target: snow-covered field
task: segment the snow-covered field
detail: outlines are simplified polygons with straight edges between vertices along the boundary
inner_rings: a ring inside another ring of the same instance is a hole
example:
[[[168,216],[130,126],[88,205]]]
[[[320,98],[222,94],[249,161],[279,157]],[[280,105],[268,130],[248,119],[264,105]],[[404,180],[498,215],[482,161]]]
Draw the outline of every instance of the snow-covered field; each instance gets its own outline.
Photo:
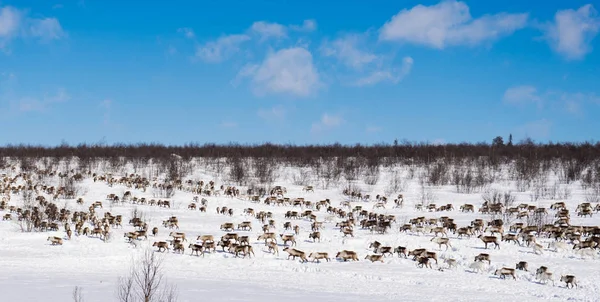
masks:
[[[448,212],[432,212],[416,210],[414,205],[419,202],[422,192],[417,179],[406,180],[403,191],[405,202],[403,208],[394,208],[391,200],[384,209],[373,209],[374,202],[353,201],[351,206],[361,205],[367,210],[396,216],[397,222],[387,234],[381,235],[355,227],[354,238],[344,238],[335,224],[340,218],[325,223],[321,242],[313,243],[308,237],[311,223],[307,219],[291,220],[293,225],[300,225],[300,231],[295,248],[307,252],[328,252],[331,258],[340,250],[354,250],[361,261],[308,263],[287,259],[280,239],[279,256],[268,253],[262,241],[255,240],[262,231],[258,220],[243,214],[243,209],[252,208],[256,211],[271,211],[276,222],[276,234],[291,233],[283,230],[284,214],[292,206],[274,206],[251,202],[244,198],[208,197],[208,209],[206,213],[186,209],[195,194],[177,190],[170,209],[127,203],[109,206],[106,195],[112,193],[121,195],[128,189],[137,197],[153,198],[151,188],[144,192],[119,185],[110,186],[87,177],[79,186],[85,203],[79,206],[74,200],[56,200],[56,205],[84,212],[94,200],[104,201],[104,209],[97,209],[98,216],[109,210],[114,215],[123,214],[123,228],[111,229],[111,239],[105,242],[95,237],[75,236],[60,246],[52,246],[45,239],[49,236],[66,237],[65,232],[22,233],[15,221],[0,221],[0,291],[3,301],[70,301],[74,286],[82,287],[85,301],[117,301],[115,294],[117,278],[126,274],[132,261],[155,241],[166,240],[171,230],[162,226],[161,222],[171,216],[177,216],[181,232],[185,232],[192,243],[198,235],[213,234],[216,239],[227,232],[219,230],[220,223],[252,221],[253,231],[235,231],[241,235],[250,235],[256,256],[251,258],[237,258],[226,252],[207,253],[204,257],[191,256],[186,242],[186,254],[164,253],[165,274],[168,281],[177,285],[180,301],[363,301],[535,301],[539,300],[562,301],[600,301],[600,255],[595,251],[593,256],[574,252],[571,244],[566,252],[547,249],[550,239],[538,238],[545,248],[542,254],[535,254],[531,247],[502,242],[500,249],[485,249],[481,240],[475,237],[459,239],[455,234],[449,233],[451,248],[446,251],[430,241],[434,234],[399,233],[399,226],[418,216],[437,218],[444,216],[454,218],[459,227],[468,225],[475,217],[490,221],[490,216],[477,213],[482,201],[481,193],[458,194],[453,186],[427,188],[434,196],[438,205],[452,203],[456,209]],[[395,255],[386,257],[383,264],[363,259],[374,252],[367,247],[374,239],[388,246],[407,246],[409,250],[424,248],[438,253],[439,265],[433,264],[433,269],[417,267],[415,262]],[[340,202],[348,199],[341,192],[342,184],[326,191],[315,185],[315,192],[303,192],[302,187],[293,185],[289,175],[294,172],[289,168],[280,173],[280,179],[274,183],[287,187],[287,198],[301,197],[315,202],[329,197],[334,207],[340,207]],[[159,226],[159,235],[140,242],[137,247],[127,244],[123,232],[134,231],[134,227],[127,224],[134,206],[143,213],[150,227]],[[584,199],[578,182],[567,185],[572,195],[566,202],[571,214],[571,225],[600,225],[599,214],[585,218],[577,217],[575,209]],[[517,280],[501,279],[493,275],[496,268],[513,267],[520,261],[528,261],[529,272],[517,271]],[[473,273],[469,267],[475,256],[483,252],[491,254],[491,263],[484,273]],[[382,173],[377,185],[372,186],[357,182],[364,192],[373,196],[383,193],[390,173]],[[544,264],[555,276],[555,283],[542,284],[536,280],[533,271]],[[525,203],[548,208],[555,200],[531,201],[530,192],[516,193],[516,204]],[[579,288],[568,289],[558,280],[563,273],[577,276]],[[199,170],[187,178],[207,181],[215,178],[207,171]],[[502,181],[491,186],[502,191],[515,190],[513,183]],[[473,203],[476,208],[475,213],[461,213],[458,207],[465,203]],[[215,209],[224,206],[235,209],[233,217],[217,214]],[[318,221],[329,221],[332,217],[323,209],[316,213]],[[459,265],[449,270],[443,260],[449,258],[456,259]],[[9,204],[19,206],[22,202],[20,195],[13,195]],[[227,183],[216,179],[217,187]],[[549,216],[554,217],[555,211],[549,209]],[[56,177],[51,184],[59,183]],[[2,216],[8,211],[0,211]]]

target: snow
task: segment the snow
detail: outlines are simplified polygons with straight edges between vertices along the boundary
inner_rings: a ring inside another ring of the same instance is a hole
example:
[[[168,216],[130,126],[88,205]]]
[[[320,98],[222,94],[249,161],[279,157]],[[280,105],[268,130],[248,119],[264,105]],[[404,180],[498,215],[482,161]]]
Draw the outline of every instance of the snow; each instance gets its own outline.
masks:
[[[287,220],[283,216],[292,206],[272,206],[224,196],[208,197],[207,213],[186,209],[195,194],[177,190],[170,209],[146,205],[133,205],[128,202],[111,206],[104,198],[111,193],[122,195],[128,189],[136,196],[152,199],[152,187],[145,192],[120,185],[108,186],[103,182],[95,182],[89,177],[80,183],[84,205],[77,205],[74,200],[56,200],[56,205],[84,212],[94,200],[104,201],[104,209],[97,209],[99,216],[108,210],[114,215],[123,214],[123,228],[111,229],[111,238],[108,242],[92,237],[74,235],[61,246],[52,246],[45,240],[49,236],[67,237],[62,228],[58,232],[22,233],[14,221],[0,221],[0,291],[8,301],[68,301],[75,286],[81,287],[86,301],[117,301],[115,294],[117,278],[126,274],[132,261],[154,242],[167,240],[170,229],[163,227],[161,222],[171,216],[178,216],[180,229],[193,243],[198,235],[213,234],[216,239],[227,232],[219,230],[220,223],[252,221],[253,231],[235,231],[241,235],[249,235],[257,257],[241,259],[224,252],[208,253],[203,257],[191,256],[186,244],[185,255],[169,252],[163,254],[166,280],[177,285],[180,301],[305,301],[315,299],[319,301],[532,301],[600,301],[600,257],[596,251],[590,255],[574,252],[570,243],[566,250],[549,248],[550,239],[537,239],[543,246],[541,253],[534,253],[534,248],[501,242],[501,249],[484,249],[481,240],[475,237],[459,239],[449,232],[451,248],[447,250],[430,241],[434,234],[399,233],[398,228],[412,218],[420,216],[431,218],[446,216],[454,218],[459,227],[469,225],[474,218],[491,219],[477,211],[482,202],[481,193],[458,194],[453,186],[429,187],[439,205],[451,203],[456,209],[448,212],[432,212],[415,210],[414,205],[419,201],[422,191],[417,179],[406,180],[403,191],[405,202],[403,208],[393,208],[393,201],[388,202],[385,209],[372,209],[375,202],[352,201],[352,206],[361,205],[367,210],[396,216],[397,221],[388,234],[380,235],[355,227],[354,238],[343,236],[335,225],[340,219],[325,223],[320,242],[309,241],[310,223],[307,219]],[[255,240],[262,231],[258,220],[243,214],[245,208],[273,212],[278,234],[291,233],[283,230],[283,223],[289,221],[301,227],[295,248],[307,252],[328,252],[331,257],[343,249],[357,251],[360,262],[324,261],[317,263],[289,260],[280,243],[279,256],[268,253],[263,241]],[[363,259],[374,252],[367,247],[374,239],[386,246],[407,246],[409,250],[424,248],[438,253],[439,264],[433,263],[433,269],[417,267],[413,260],[388,255],[382,264]],[[315,192],[302,192],[302,186],[293,185],[290,176],[295,168],[284,168],[276,184],[287,187],[286,197],[303,197],[314,202],[329,198],[335,208],[347,198],[340,193],[343,183],[326,190],[315,185]],[[137,248],[128,244],[122,234],[134,230],[128,223],[133,207],[143,212],[150,228],[159,226],[159,235],[138,242]],[[584,192],[578,182],[567,185],[573,195],[566,202],[571,214],[571,225],[600,225],[599,214],[585,218],[577,217],[574,210],[583,199]],[[503,280],[493,275],[496,268],[513,267],[520,261],[528,261],[530,272],[517,271],[517,280]],[[363,191],[373,196],[384,192],[392,173],[383,171],[378,183],[372,186],[356,181]],[[554,275],[556,285],[542,284],[536,280],[533,271],[541,265],[547,266]],[[475,256],[482,252],[491,254],[491,265],[484,265],[484,273],[475,273],[471,267]],[[548,208],[555,200],[539,200],[531,202],[530,191],[518,193],[515,204],[526,203]],[[563,282],[559,282],[560,274],[574,274],[580,287],[566,290]],[[198,169],[188,179],[216,180],[208,171]],[[501,179],[491,187],[515,191],[515,184]],[[463,203],[473,203],[476,208],[475,213],[461,213],[458,209]],[[235,209],[232,217],[217,214],[215,208],[224,206]],[[457,268],[448,269],[443,261],[448,258],[457,259]],[[322,210],[316,213],[319,221],[326,221],[329,214]],[[21,205],[20,195],[13,195],[9,205]],[[217,180],[217,186],[230,183]],[[549,215],[554,216],[555,211],[549,209]],[[59,179],[52,179],[54,185]]]

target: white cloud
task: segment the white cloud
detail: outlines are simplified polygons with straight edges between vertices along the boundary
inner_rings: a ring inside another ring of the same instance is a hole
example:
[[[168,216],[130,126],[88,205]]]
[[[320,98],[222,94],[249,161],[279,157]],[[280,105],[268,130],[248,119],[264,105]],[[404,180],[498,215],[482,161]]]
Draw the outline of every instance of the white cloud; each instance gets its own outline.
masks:
[[[470,15],[469,8],[464,2],[449,0],[431,6],[417,5],[410,9],[404,9],[397,14],[380,29],[380,40],[405,42],[424,45],[430,47],[442,49],[447,46],[460,45],[476,45],[486,42],[493,41],[503,36],[509,35],[527,25],[528,14],[514,14],[502,13],[494,15],[488,15],[475,19]]]
[[[21,12],[14,8],[9,6],[0,8],[0,39],[10,37],[17,34],[18,30],[20,26],[22,17]]]
[[[276,23],[271,23],[264,21],[258,21],[254,22],[250,28],[251,31],[257,34],[261,37],[260,40],[263,41],[272,38],[279,39],[287,37],[287,31],[286,27],[280,24]]]
[[[318,122],[313,123],[311,128],[311,132],[316,133],[338,127],[343,123],[343,120],[341,116],[337,115],[332,115],[325,113]]]
[[[287,112],[286,111],[283,107],[279,106],[277,106],[267,109],[259,109],[257,113],[258,116],[263,119],[268,121],[273,120],[282,120],[284,119]]]
[[[411,72],[414,61],[411,57],[404,57],[401,68],[394,68],[386,70],[378,70],[373,72],[367,76],[359,79],[353,84],[356,86],[369,86],[374,85],[381,82],[389,82],[395,84],[399,83],[403,79]]]
[[[307,19],[309,20],[304,20],[302,25],[301,26],[295,25],[290,25],[290,29],[297,31],[306,32],[310,32],[316,30],[317,26],[317,25],[316,21],[312,19]]]
[[[360,69],[365,65],[373,62],[379,57],[371,52],[361,50],[359,44],[362,44],[362,37],[355,34],[349,34],[332,41],[325,41],[320,49],[321,53],[325,56],[334,57],[347,66],[356,69]]]
[[[13,107],[20,111],[24,112],[41,111],[45,111],[54,104],[63,103],[69,100],[70,96],[66,92],[64,89],[59,89],[55,94],[45,95],[41,98],[37,97],[23,97],[13,102],[11,102]]]
[[[519,86],[509,87],[505,92],[503,98],[503,102],[510,104],[516,104],[537,103],[541,105],[542,99],[539,95],[536,87],[528,85],[523,85]]]
[[[320,84],[319,75],[316,68],[313,63],[313,57],[309,51],[300,47],[292,47],[269,54],[261,64],[257,65],[248,65],[239,72],[238,78],[249,77],[254,85],[254,92],[259,95],[271,93],[280,94],[290,94],[298,96],[307,96],[313,93],[319,88]]]
[[[44,40],[53,40],[67,36],[59,22],[56,18],[28,18],[26,12],[20,10],[9,6],[4,7],[0,7],[0,49],[4,49],[13,38],[20,37],[32,37]]]
[[[44,40],[54,40],[62,38],[66,35],[57,19],[55,18],[46,18],[42,19],[36,19],[31,21],[30,30],[32,36],[40,38]]]
[[[557,52],[569,60],[581,59],[592,50],[591,42],[598,33],[600,26],[600,19],[597,12],[590,3],[581,7],[577,10],[570,9],[557,11],[554,22],[545,27],[546,36],[552,48]]]
[[[552,122],[546,119],[542,119],[540,120],[531,122],[518,127],[516,132],[517,136],[528,137],[535,139],[544,139],[549,138],[552,126]]]
[[[235,34],[221,37],[215,41],[210,41],[203,45],[198,47],[196,51],[196,56],[206,62],[216,63],[224,60],[236,53],[240,50],[240,45],[246,41],[251,40],[249,36],[242,34]]]
[[[190,38],[191,39],[195,37],[195,35],[194,31],[190,28],[185,27],[187,28],[180,28],[177,30],[178,32],[183,34],[186,38]]]

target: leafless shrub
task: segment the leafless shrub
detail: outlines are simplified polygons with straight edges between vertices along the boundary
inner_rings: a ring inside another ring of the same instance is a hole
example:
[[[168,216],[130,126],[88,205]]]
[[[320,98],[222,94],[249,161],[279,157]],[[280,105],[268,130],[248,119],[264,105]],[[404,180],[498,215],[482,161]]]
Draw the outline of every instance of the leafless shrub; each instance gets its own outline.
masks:
[[[316,172],[317,176],[321,183],[323,189],[327,189],[333,184],[337,184],[340,180],[343,170],[342,172],[341,166],[337,162],[338,159],[334,159],[328,158],[330,159],[322,159],[321,164],[317,166]]]
[[[359,159],[355,158],[347,158],[343,163],[343,168],[344,176],[347,181],[352,181],[357,180],[359,175],[360,175],[361,163],[359,163]]]
[[[428,206],[428,205],[436,202],[437,198],[437,197],[430,188],[426,188],[423,184],[420,190],[420,204],[423,206]]]
[[[482,199],[489,204],[495,204],[499,203],[503,205],[503,206],[507,208],[513,206],[516,200],[516,196],[513,195],[510,191],[504,192],[500,192],[496,190],[489,190],[482,194]]]
[[[448,171],[447,164],[442,162],[439,162],[427,167],[427,176],[428,184],[438,186],[447,184],[449,181]]]
[[[260,183],[269,187],[271,186],[275,179],[275,174],[276,166],[274,162],[270,158],[264,157],[259,157],[261,158],[256,158],[252,161],[253,167],[254,176]]]
[[[379,166],[368,166],[365,170],[364,176],[364,180],[365,184],[370,185],[374,185],[378,182],[380,174]]]
[[[292,176],[292,184],[300,186],[304,186],[309,184],[311,180],[311,176],[312,172],[309,168],[298,168],[298,170]]]
[[[585,201],[591,203],[599,203],[600,201],[600,185],[596,185],[596,186],[589,188],[585,193]]]
[[[72,293],[72,297],[74,302],[84,302],[84,300],[82,292],[82,288],[81,288],[77,286],[76,285]]]
[[[248,175],[247,171],[246,162],[243,158],[236,156],[237,157],[228,158],[227,163],[229,167],[229,179],[233,182],[240,186],[244,184]]]
[[[389,177],[389,181],[383,193],[387,195],[385,196],[392,196],[400,192],[405,191],[405,189],[406,183],[403,181],[402,176],[399,171],[395,170],[394,170],[390,173]]]
[[[133,207],[130,212],[130,216],[133,218],[131,219],[138,218],[142,221],[145,221],[146,217],[146,213],[140,210],[136,207]]]
[[[173,302],[177,300],[177,290],[175,286],[167,284],[163,271],[163,259],[158,257],[151,249],[146,249],[140,260],[138,260],[131,266],[130,271],[127,276],[118,278],[116,295],[119,301],[124,302],[132,302],[136,301],[151,302]]]

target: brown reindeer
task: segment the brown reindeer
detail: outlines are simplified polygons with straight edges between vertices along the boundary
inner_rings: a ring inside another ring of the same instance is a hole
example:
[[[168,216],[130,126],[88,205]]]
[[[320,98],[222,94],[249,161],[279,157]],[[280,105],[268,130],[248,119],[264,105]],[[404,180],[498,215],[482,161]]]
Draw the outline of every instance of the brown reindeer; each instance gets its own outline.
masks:
[[[517,270],[521,270],[528,271],[528,263],[525,261],[521,261],[517,263],[516,264],[516,268]]]
[[[515,269],[511,268],[504,267],[500,269],[497,269],[494,273],[494,275],[499,275],[501,279],[505,279],[506,276],[512,276],[514,280],[516,280],[515,271]]]
[[[318,239],[320,243],[321,239],[320,232],[316,231],[317,232],[314,232],[309,235],[309,239],[312,239],[314,243],[317,239]]]
[[[269,252],[272,252],[274,254],[279,255],[279,253],[277,243],[271,241],[266,244],[267,247]]]
[[[327,252],[314,252],[309,255],[309,258],[312,258],[314,263],[315,261],[320,264],[320,259],[325,259],[328,263],[330,260],[330,259]]]
[[[195,252],[198,257],[200,252],[204,258],[204,249],[202,245],[198,244],[189,244],[189,246],[188,246],[191,250],[191,254],[189,255],[193,255]]]
[[[490,263],[491,265],[490,255],[486,253],[481,253],[475,257],[474,261],[481,261],[479,262],[487,261],[489,265]]]
[[[62,238],[58,237],[48,237],[47,240],[51,242],[51,245],[62,245],[63,243],[63,242]]]
[[[283,250],[283,251],[288,253],[288,259],[292,256],[294,261],[296,257],[299,257],[302,261],[303,262],[308,262],[308,261],[304,252],[299,250],[287,247],[286,246]]]
[[[280,236],[282,240],[284,245],[287,245],[288,240],[290,243],[291,241],[291,245],[294,246],[296,245],[296,241],[295,240],[294,235],[288,235],[280,234]]]
[[[353,251],[343,250],[336,254],[335,258],[339,258],[343,259],[344,262],[350,259],[354,261],[359,261],[356,252]]]
[[[161,241],[157,241],[159,242],[154,242],[152,246],[154,247],[158,247],[158,251],[160,252],[162,251],[163,253],[166,249],[168,252],[169,248],[169,244],[167,242]]]
[[[372,263],[376,261],[380,261],[380,262],[384,263],[384,259],[383,261],[384,256],[382,255],[368,255],[364,258],[370,260]]]
[[[422,256],[419,256],[417,259],[417,266],[422,267],[420,268],[427,267],[432,268],[432,266],[430,262],[430,258]]]
[[[495,247],[499,249],[500,247],[498,240],[496,236],[487,236],[479,235],[478,238],[480,239],[484,242],[486,250],[489,243],[494,243]]]
[[[565,276],[561,276],[560,281],[566,283],[566,286],[568,289],[570,284],[572,289],[574,287],[578,287],[577,280],[576,282],[576,277],[572,275],[563,275]]]

